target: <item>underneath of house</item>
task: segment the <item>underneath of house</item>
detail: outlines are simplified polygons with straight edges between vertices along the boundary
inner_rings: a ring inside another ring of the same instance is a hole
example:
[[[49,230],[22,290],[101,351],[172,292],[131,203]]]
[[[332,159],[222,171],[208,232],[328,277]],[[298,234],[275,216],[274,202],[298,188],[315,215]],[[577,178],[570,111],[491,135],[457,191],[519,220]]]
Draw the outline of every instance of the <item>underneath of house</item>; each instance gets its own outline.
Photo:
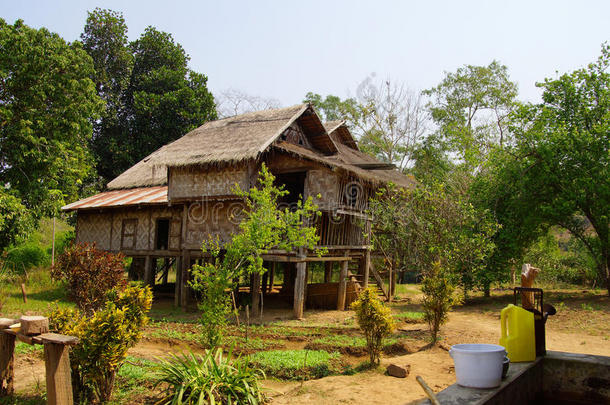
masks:
[[[371,219],[366,214],[369,199],[377,189],[391,182],[401,187],[411,187],[415,181],[396,170],[393,165],[381,162],[361,151],[344,122],[322,122],[311,105],[304,104],[287,108],[249,113],[207,123],[149,155],[109,183],[106,191],[65,206],[63,211],[76,211],[76,243],[95,243],[99,249],[121,253],[131,258],[130,277],[144,280],[155,288],[156,295],[173,294],[176,305],[186,308],[194,298],[188,284],[190,266],[210,258],[201,249],[203,241],[213,237],[225,243],[237,229],[241,200],[233,191],[236,184],[244,191],[254,186],[263,162],[288,192],[281,204],[294,204],[300,196],[313,198],[323,213],[314,223],[320,238],[319,245],[327,248],[328,254],[318,258],[315,252],[302,249],[293,252],[273,251],[264,256],[267,273],[242,281],[242,292],[251,294],[253,314],[259,311],[260,293],[292,303],[295,317],[302,318],[304,307],[343,309],[356,297],[359,290],[375,282],[385,297],[391,295],[381,275],[372,264],[371,255],[375,255],[366,236],[371,227]],[[310,267],[324,268],[324,278],[317,283],[307,282]],[[169,273],[175,274],[175,284],[168,283]]]

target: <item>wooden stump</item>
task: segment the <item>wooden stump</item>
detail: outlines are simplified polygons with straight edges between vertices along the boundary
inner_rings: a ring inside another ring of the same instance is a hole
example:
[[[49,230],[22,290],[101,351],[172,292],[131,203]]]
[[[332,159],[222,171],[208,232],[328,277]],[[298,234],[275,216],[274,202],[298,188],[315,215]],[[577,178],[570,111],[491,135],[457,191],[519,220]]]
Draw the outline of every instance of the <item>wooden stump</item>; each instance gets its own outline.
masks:
[[[21,324],[21,329],[20,333],[27,336],[43,334],[49,332],[49,325],[48,318],[43,316],[22,316],[19,321]]]
[[[338,288],[337,299],[337,310],[341,311],[345,310],[346,295],[347,289],[347,278],[349,261],[346,260],[341,263],[341,269]]]

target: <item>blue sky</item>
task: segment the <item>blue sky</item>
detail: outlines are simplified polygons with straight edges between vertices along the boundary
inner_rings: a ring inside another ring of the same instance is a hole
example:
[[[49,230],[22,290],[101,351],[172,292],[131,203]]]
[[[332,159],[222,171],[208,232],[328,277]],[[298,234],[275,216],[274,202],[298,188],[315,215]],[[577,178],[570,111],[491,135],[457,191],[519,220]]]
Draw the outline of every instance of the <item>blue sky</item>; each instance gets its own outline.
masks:
[[[389,77],[416,90],[432,87],[442,79],[444,71],[453,71],[463,64],[484,65],[495,59],[508,66],[512,79],[518,82],[522,100],[537,101],[540,93],[533,83],[585,65],[598,57],[602,42],[610,40],[610,1],[378,1],[166,1],[56,1],[0,0],[0,16],[9,22],[20,18],[33,27],[46,27],[70,41],[78,39],[88,11],[98,6],[123,12],[128,24],[130,39],[136,39],[148,25],[170,32],[191,56],[191,68],[207,75],[213,92],[231,88],[239,89],[253,95],[278,99],[284,106],[299,103],[307,91],[343,96],[353,95],[356,87],[367,75],[374,73],[381,78]]]

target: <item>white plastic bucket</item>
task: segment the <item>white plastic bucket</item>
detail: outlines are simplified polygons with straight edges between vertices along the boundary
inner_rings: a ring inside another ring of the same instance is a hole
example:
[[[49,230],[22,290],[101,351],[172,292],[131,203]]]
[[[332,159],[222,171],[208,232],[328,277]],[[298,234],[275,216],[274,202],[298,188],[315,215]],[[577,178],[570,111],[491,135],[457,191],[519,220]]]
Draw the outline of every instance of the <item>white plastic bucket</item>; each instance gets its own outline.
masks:
[[[505,347],[492,344],[458,344],[452,346],[449,352],[454,361],[455,371],[458,384],[465,387],[480,388],[493,388],[499,386],[501,382],[503,363],[506,352]]]

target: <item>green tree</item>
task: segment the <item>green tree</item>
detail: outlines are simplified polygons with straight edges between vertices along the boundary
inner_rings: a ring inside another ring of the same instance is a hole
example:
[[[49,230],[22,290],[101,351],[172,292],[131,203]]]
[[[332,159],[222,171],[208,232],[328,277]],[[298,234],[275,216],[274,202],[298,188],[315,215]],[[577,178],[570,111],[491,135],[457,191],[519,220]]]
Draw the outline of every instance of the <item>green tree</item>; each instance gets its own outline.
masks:
[[[351,304],[351,308],[355,311],[357,320],[360,328],[365,336],[370,365],[379,365],[380,357],[383,347],[383,339],[389,336],[395,329],[395,323],[389,307],[385,305],[380,301],[374,288],[368,288],[360,293],[358,299]]]
[[[556,79],[548,79],[538,85],[543,89],[543,102],[538,105],[527,105],[517,112],[513,129],[516,135],[516,145],[511,154],[516,157],[523,180],[520,196],[524,199],[534,200],[539,207],[540,222],[561,225],[582,241],[595,259],[600,279],[605,282],[610,295],[610,71],[610,45],[604,44],[598,60],[583,68],[562,75]]]
[[[91,76],[95,82],[97,91],[107,106],[100,120],[95,121],[95,130],[92,145],[102,183],[106,183],[160,147],[178,138],[204,123],[217,117],[214,98],[207,88],[207,77],[188,68],[189,57],[180,44],[176,43],[170,34],[149,26],[135,42],[127,43],[127,26],[122,13],[98,8],[90,12],[81,38],[85,48],[94,60],[95,70]]]
[[[175,43],[171,35],[157,30],[153,27],[148,27],[138,40],[130,44],[134,57],[134,65],[127,93],[127,114],[130,135],[127,143],[130,154],[130,161],[120,167],[119,173],[162,146],[180,137],[189,131],[217,117],[213,95],[207,90],[207,77],[188,68],[189,57],[180,44]]]
[[[439,127],[439,135],[462,161],[471,168],[477,168],[485,158],[491,146],[496,145],[502,146],[511,141],[508,129],[508,117],[517,105],[517,85],[510,80],[507,67],[494,60],[487,66],[479,66],[467,65],[457,69],[455,73],[448,72],[439,85],[422,92],[431,98],[429,109],[433,120]]]
[[[91,160],[87,146],[92,132],[91,119],[97,117],[103,106],[95,91],[95,86],[90,78],[94,73],[92,60],[77,42],[69,44],[57,35],[43,28],[38,30],[29,27],[20,20],[11,25],[0,19],[0,111],[0,181],[10,194],[20,199],[22,204],[37,218],[43,215],[51,215],[67,201],[76,199],[82,181],[91,171]]]
[[[123,145],[128,135],[124,120],[125,110],[125,92],[128,86],[133,66],[133,56],[129,47],[126,22],[122,14],[111,10],[97,8],[89,14],[81,38],[85,51],[91,56],[95,69],[91,77],[95,84],[97,93],[105,103],[105,109],[100,119],[93,122],[93,135],[91,143],[91,148],[96,160],[97,174],[107,181],[113,178],[116,174],[115,162],[119,156],[123,159],[129,160]]]
[[[28,209],[22,203],[20,199],[10,194],[4,187],[0,187],[0,218],[0,253],[10,245],[24,241],[29,233],[34,229],[35,225],[34,219]],[[2,265],[1,260],[0,265]]]
[[[486,259],[494,250],[492,239],[498,227],[488,211],[475,209],[470,203],[446,192],[444,185],[435,184],[431,185],[420,185],[408,190],[390,185],[379,192],[370,204],[370,214],[376,219],[372,233],[373,245],[385,254],[394,269],[414,271],[425,276],[438,263],[451,279],[462,286],[465,294],[474,287],[481,287],[488,290],[491,282],[496,281],[495,275],[486,270]]]
[[[353,122],[358,119],[358,102],[353,98],[348,98],[344,100],[337,96],[333,95],[328,95],[324,98],[319,94],[311,92],[308,92],[302,102],[312,104],[320,116],[323,121],[328,121],[343,120],[347,121],[348,125],[353,125]]]

